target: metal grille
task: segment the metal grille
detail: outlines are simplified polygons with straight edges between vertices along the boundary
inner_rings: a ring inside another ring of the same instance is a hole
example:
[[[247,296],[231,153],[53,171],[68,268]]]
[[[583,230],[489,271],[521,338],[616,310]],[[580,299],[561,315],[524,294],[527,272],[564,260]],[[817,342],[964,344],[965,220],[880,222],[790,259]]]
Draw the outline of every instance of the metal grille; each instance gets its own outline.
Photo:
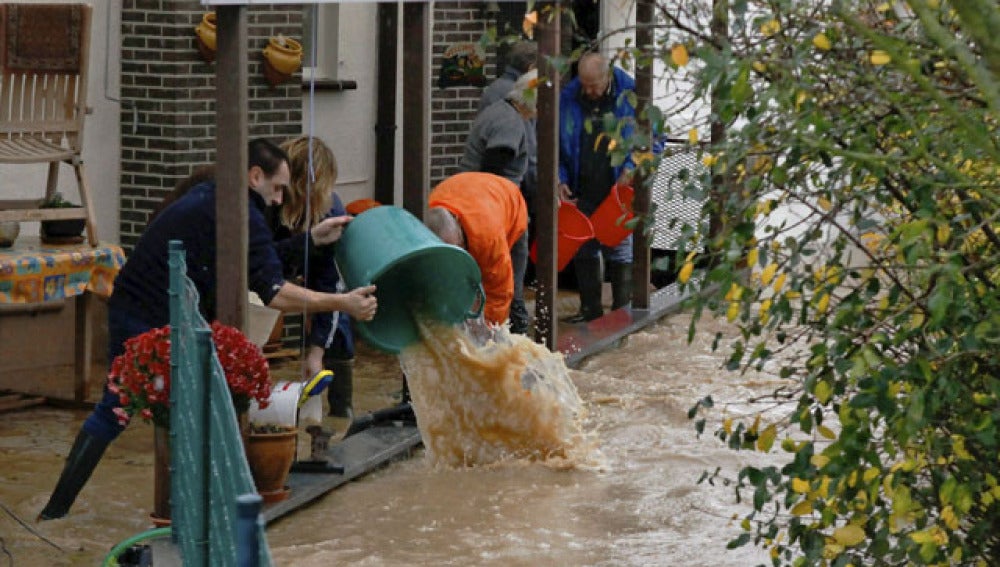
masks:
[[[237,496],[257,493],[244,452],[236,416],[226,380],[211,339],[211,329],[198,310],[199,296],[192,282],[187,278],[184,251],[180,242],[170,242],[171,384],[170,440],[171,456],[171,510],[174,542],[179,546],[184,565],[221,567],[237,565],[238,543]],[[258,565],[268,567],[272,564],[264,530],[264,521],[259,521],[257,528]]]
[[[655,230],[652,241],[652,248],[660,250],[701,250],[700,238],[696,238],[693,243],[685,242],[701,223],[701,228],[696,231],[700,234],[707,232],[708,224],[707,219],[702,219],[702,207],[706,199],[701,180],[708,170],[698,159],[696,149],[686,146],[675,148],[667,148],[660,162],[652,188],[652,200],[656,205],[656,214]]]

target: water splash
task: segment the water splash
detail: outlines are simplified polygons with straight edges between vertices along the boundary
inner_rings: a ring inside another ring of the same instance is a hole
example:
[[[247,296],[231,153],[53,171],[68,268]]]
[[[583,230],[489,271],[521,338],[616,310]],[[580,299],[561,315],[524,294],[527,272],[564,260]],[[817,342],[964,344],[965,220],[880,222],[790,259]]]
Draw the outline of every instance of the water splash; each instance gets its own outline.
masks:
[[[432,465],[475,466],[514,461],[541,462],[555,468],[601,468],[603,461],[595,437],[582,429],[586,410],[560,354],[556,354],[520,335],[511,335],[505,327],[491,328],[488,336],[478,333],[471,334],[463,328],[421,321],[418,325],[424,340],[400,353],[401,365],[406,375],[419,428]]]

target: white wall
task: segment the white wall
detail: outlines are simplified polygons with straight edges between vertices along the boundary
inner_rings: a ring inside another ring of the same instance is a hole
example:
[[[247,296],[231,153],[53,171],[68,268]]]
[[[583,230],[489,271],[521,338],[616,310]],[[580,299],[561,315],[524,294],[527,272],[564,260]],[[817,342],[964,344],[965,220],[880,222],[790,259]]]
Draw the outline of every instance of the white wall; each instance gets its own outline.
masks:
[[[117,98],[118,92],[121,0],[100,0],[88,2],[93,6],[91,44],[89,60],[90,74],[87,91],[88,105],[94,111],[85,118],[83,149],[83,156],[95,211],[100,240],[118,243],[119,161],[120,150],[119,133],[119,104],[106,97]],[[38,198],[44,196],[48,165],[44,164],[0,166],[0,197],[5,199]],[[73,170],[67,165],[61,165],[59,173],[59,189],[66,198],[74,202],[80,202]],[[21,234],[38,234],[38,222],[26,222],[21,225]],[[45,3],[53,0],[25,0],[20,3]]]
[[[303,132],[318,136],[330,146],[337,158],[339,173],[335,189],[345,204],[359,198],[368,198],[374,195],[375,167],[375,132],[377,96],[377,6],[373,4],[345,3],[340,5],[338,52],[338,79],[357,81],[357,89],[339,92],[317,92],[311,97],[308,88],[304,89],[303,104]]]

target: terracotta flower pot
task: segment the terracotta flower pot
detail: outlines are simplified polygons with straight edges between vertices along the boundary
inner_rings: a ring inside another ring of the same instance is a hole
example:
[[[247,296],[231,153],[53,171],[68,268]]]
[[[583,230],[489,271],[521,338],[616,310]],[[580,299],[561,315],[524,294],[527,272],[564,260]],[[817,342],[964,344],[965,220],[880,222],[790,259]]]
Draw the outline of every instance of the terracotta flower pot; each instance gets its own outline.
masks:
[[[290,79],[293,74],[301,68],[303,54],[302,45],[296,40],[282,36],[270,38],[268,45],[262,51],[264,59],[264,71],[265,77],[271,85],[275,86]]]
[[[251,428],[246,445],[246,455],[257,490],[265,503],[281,501],[288,497],[289,492],[285,485],[286,480],[295,456],[298,430],[294,428],[286,428],[286,430],[274,433],[255,433]]]
[[[202,57],[206,62],[210,62],[214,61],[217,49],[216,22],[216,16],[215,12],[209,12],[204,14],[202,20],[194,29],[197,39],[197,43],[199,51]]]
[[[170,501],[171,497],[170,484],[170,451],[169,428],[155,425],[154,430],[154,508],[150,516],[155,525],[159,527],[170,525],[171,519]]]

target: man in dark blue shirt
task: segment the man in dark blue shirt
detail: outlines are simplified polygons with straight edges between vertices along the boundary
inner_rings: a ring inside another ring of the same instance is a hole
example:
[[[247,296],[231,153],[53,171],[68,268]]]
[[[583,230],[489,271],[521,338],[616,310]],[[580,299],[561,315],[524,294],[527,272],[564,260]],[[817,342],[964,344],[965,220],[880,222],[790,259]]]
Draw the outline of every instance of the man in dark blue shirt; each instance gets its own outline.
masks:
[[[168,278],[168,241],[182,240],[186,253],[187,275],[195,285],[201,298],[200,311],[207,321],[215,320],[216,274],[216,185],[211,179],[179,188],[175,200],[151,221],[116,279],[114,290],[108,304],[108,363],[124,351],[124,342],[134,336],[169,323]],[[264,212],[268,204],[280,204],[284,189],[290,181],[288,157],[280,147],[266,140],[258,139],[249,144],[248,285],[268,306],[283,311],[343,311],[360,320],[372,320],[377,306],[373,285],[345,293],[325,293],[307,289],[284,280],[282,268]],[[119,397],[106,389],[103,397],[81,428],[56,487],[38,519],[52,519],[64,516],[93,471],[107,447],[124,429],[113,410],[119,406]],[[327,219],[300,236],[316,245],[330,244],[338,239],[345,221],[341,219]]]

